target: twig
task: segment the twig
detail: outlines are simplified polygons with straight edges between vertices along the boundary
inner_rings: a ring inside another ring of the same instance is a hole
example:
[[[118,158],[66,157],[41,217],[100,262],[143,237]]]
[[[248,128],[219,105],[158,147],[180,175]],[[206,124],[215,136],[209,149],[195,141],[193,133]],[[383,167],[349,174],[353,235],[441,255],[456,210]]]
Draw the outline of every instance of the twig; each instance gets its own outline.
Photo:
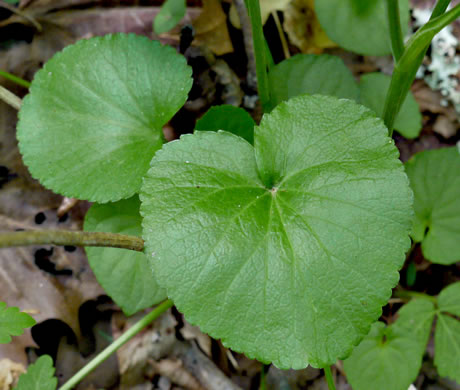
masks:
[[[7,232],[0,232],[0,248],[4,248],[33,245],[63,245],[84,246],[107,247],[112,247],[132,250],[142,252],[144,248],[144,241],[138,237],[114,233],[96,232],[69,231],[63,230],[37,230],[35,231]]]

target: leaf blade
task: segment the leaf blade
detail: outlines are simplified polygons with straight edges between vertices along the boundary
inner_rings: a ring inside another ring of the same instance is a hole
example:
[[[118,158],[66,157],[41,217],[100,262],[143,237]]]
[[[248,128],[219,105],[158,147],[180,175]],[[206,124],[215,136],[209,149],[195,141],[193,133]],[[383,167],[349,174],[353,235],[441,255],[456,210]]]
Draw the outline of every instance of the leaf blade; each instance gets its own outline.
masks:
[[[36,322],[29,314],[22,312],[16,307],[7,307],[6,303],[0,301],[0,344],[5,344],[11,342],[11,336],[18,336],[22,334],[26,328],[33,326]]]
[[[58,381],[53,375],[55,371],[51,357],[47,355],[43,355],[34,363],[29,366],[27,372],[21,375],[19,379],[18,384],[15,388],[15,390],[56,390]]]

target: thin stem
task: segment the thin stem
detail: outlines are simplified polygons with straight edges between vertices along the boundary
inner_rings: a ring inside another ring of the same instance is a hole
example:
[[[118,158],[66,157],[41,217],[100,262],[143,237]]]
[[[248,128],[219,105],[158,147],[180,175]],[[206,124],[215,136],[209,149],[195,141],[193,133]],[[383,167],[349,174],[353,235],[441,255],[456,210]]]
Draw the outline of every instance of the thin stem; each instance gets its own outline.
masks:
[[[282,46],[283,51],[285,58],[290,58],[291,56],[289,50],[288,44],[279,18],[278,13],[275,9],[274,11],[270,12],[272,16],[276,26],[280,39]]]
[[[96,232],[68,231],[64,230],[38,230],[34,231],[6,232],[0,232],[0,248],[34,245],[61,245],[84,246],[109,247],[128,249],[142,252],[144,247],[144,243],[142,239],[138,237],[114,233]]]
[[[419,298],[419,299],[423,299],[428,300],[434,303],[435,304],[437,304],[437,298],[433,296],[427,295],[427,294],[414,291],[409,291],[400,289],[394,291],[394,295],[397,297],[407,300]]]
[[[399,9],[399,0],[386,0],[387,15],[389,26],[391,42],[392,50],[395,63],[400,59],[404,51],[404,44],[400,20]]]
[[[170,300],[166,300],[145,316],[139,321],[131,327],[121,336],[113,342],[66,382],[63,386],[60,387],[60,390],[70,390],[112,354],[118,350],[123,345],[166,311],[173,306],[173,302]]]
[[[442,15],[445,12],[449,5],[451,1],[452,0],[439,0],[436,5],[434,9],[430,18],[430,20]]]
[[[259,390],[267,390],[266,381],[266,377],[265,370],[266,366],[264,364],[261,369],[260,376],[260,381]]]
[[[0,84],[0,100],[2,100],[6,103],[10,105],[12,107],[18,110],[20,109],[22,102],[22,100],[17,96],[2,86]]]
[[[268,111],[270,107],[270,97],[268,83],[267,66],[267,62],[265,48],[265,40],[264,36],[260,10],[259,0],[248,0],[247,3],[248,11],[251,22],[254,45],[254,49],[256,62],[256,66],[258,87],[258,91],[262,106],[263,111]]]
[[[326,366],[325,368],[324,366],[324,371],[325,375],[329,390],[336,390],[335,386],[334,381],[331,370],[331,366]]]
[[[29,88],[31,84],[31,83],[10,73],[2,70],[0,70],[0,76],[17,84],[26,88]]]

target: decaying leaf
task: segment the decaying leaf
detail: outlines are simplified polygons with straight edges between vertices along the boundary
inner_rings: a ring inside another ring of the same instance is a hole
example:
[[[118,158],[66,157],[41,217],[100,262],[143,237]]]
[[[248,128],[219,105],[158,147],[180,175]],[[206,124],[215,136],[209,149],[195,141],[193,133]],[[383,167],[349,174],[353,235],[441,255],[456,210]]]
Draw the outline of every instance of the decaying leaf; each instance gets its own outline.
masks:
[[[219,1],[220,0],[203,0],[203,10],[199,16],[192,22],[195,29],[195,38],[194,43],[200,45],[206,45],[211,51],[217,55],[221,55],[233,52],[233,46],[231,42],[226,23],[226,16]]]
[[[292,0],[286,8],[284,15],[285,19],[283,25],[291,43],[298,47],[304,53],[320,54],[326,48],[336,47],[337,45],[331,41],[321,27],[314,11],[314,0]]]

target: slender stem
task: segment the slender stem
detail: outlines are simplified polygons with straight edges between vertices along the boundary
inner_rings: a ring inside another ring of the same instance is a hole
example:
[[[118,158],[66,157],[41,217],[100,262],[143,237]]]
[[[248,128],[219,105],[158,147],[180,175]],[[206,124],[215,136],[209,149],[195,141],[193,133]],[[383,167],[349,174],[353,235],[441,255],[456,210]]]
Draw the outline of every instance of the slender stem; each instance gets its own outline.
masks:
[[[14,94],[2,86],[0,84],[0,100],[2,100],[6,103],[10,105],[12,107],[18,110],[20,109],[22,102],[22,100]]]
[[[170,300],[166,300],[145,316],[139,321],[131,327],[121,336],[113,342],[73,376],[62,386],[61,386],[59,390],[70,390],[112,354],[118,350],[123,345],[166,311],[173,306],[173,302]]]
[[[266,381],[266,377],[265,370],[266,366],[264,364],[261,369],[260,376],[260,381],[259,390],[267,390]]]
[[[17,84],[26,88],[29,88],[31,84],[31,83],[10,73],[2,70],[0,70],[0,76]]]
[[[389,26],[391,42],[392,50],[395,63],[400,59],[404,51],[404,44],[401,26],[400,20],[399,9],[399,0],[386,0],[387,15]]]
[[[331,370],[331,366],[326,366],[325,368],[324,366],[324,371],[325,375],[329,390],[336,390],[335,386],[334,381]]]
[[[429,300],[435,304],[437,303],[437,298],[433,296],[427,295],[427,294],[414,291],[409,291],[400,289],[394,291],[394,295],[397,297],[408,300],[412,299],[416,299],[416,298]]]
[[[276,26],[280,39],[282,46],[283,51],[285,58],[290,58],[291,56],[289,50],[288,44],[278,15],[278,12],[279,11],[275,10],[271,12],[272,16]]]
[[[34,245],[63,245],[84,246],[111,247],[127,249],[138,251],[143,251],[144,243],[142,239],[138,237],[114,233],[96,232],[68,231],[64,230],[38,230],[34,231],[6,232],[0,232],[0,248]]]
[[[434,9],[430,18],[430,20],[442,15],[445,12],[449,5],[451,1],[452,0],[439,0],[436,5]]]
[[[247,3],[248,11],[251,22],[253,36],[255,57],[256,61],[256,66],[259,96],[262,104],[263,111],[268,111],[270,107],[270,97],[268,84],[267,63],[265,48],[265,41],[260,10],[259,0],[248,0]]]

